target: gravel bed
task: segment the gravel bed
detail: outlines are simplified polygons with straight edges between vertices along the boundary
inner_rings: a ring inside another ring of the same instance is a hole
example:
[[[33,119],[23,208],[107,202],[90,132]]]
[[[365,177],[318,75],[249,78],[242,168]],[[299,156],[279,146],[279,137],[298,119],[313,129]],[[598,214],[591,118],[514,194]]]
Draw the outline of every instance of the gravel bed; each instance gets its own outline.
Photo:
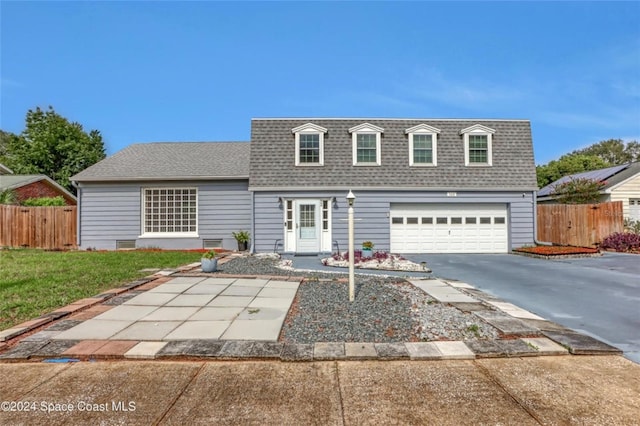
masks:
[[[348,284],[335,279],[347,277],[347,274],[285,270],[277,267],[278,260],[248,256],[234,259],[220,266],[220,272],[230,274],[253,274],[258,275],[305,276],[311,279],[302,283],[285,321],[280,337],[280,341],[302,343],[325,342],[400,342],[419,341],[493,339],[498,337],[497,330],[474,315],[463,312],[447,304],[440,303],[416,287],[401,278],[366,275],[356,275],[355,302],[348,302]]]

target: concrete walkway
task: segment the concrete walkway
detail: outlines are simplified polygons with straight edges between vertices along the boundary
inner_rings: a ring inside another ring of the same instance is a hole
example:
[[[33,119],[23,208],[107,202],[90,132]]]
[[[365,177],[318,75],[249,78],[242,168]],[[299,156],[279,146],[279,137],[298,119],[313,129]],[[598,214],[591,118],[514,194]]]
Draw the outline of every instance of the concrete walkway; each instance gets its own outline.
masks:
[[[244,424],[303,425],[311,424],[326,425],[434,424],[441,425],[509,424],[520,425],[561,424],[636,425],[640,416],[640,367],[620,356],[545,357],[456,361],[389,361],[283,363],[270,361],[210,362],[86,362],[71,364],[0,363],[0,374],[3,378],[0,395],[0,424],[58,425],[67,424],[103,424],[219,425]]]

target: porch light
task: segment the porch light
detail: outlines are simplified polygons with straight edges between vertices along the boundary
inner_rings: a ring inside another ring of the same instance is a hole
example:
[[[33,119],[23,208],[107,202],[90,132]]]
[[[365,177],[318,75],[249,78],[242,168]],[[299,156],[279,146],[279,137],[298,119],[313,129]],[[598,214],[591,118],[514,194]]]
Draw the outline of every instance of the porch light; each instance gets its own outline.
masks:
[[[353,207],[355,199],[356,199],[355,195],[351,192],[351,189],[346,197],[346,198],[348,202],[349,207]]]

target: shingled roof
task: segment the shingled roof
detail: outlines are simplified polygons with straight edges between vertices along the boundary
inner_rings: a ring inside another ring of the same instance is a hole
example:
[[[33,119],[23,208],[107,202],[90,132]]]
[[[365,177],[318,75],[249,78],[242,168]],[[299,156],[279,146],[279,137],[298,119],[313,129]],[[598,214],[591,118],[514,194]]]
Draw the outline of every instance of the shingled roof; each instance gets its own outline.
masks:
[[[161,143],[150,143],[134,144],[99,162],[71,177],[72,181],[80,182],[93,181],[131,181],[154,180],[231,179],[247,179],[249,175],[249,142],[165,142]]]
[[[373,119],[369,118],[337,119],[326,118],[264,119],[252,119],[251,144],[250,189],[257,190],[344,188],[446,190],[450,191],[473,190],[536,190],[537,186],[530,124],[529,120],[423,119]],[[327,129],[324,139],[324,165],[319,167],[295,167],[295,136],[291,130],[309,122]],[[366,123],[384,128],[381,138],[381,166],[352,166],[352,136],[348,129]],[[425,124],[439,129],[437,148],[438,163],[436,167],[410,167],[409,162],[409,148],[406,130],[421,124]],[[493,165],[489,167],[465,167],[464,139],[460,131],[477,124],[494,129],[492,148]]]

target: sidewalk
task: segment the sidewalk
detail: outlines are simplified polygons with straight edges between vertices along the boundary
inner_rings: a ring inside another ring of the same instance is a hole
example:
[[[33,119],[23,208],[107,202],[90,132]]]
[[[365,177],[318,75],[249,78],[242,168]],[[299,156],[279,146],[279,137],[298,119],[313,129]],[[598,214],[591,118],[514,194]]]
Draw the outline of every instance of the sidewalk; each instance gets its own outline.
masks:
[[[330,425],[430,424],[447,425],[504,424],[530,425],[547,424],[575,424],[626,425],[637,424],[640,414],[640,367],[620,356],[573,356],[452,361],[326,362],[289,363],[269,361],[249,362],[109,362],[62,364],[0,363],[1,390],[0,424],[58,425],[63,424],[102,424],[223,425],[227,424]]]

